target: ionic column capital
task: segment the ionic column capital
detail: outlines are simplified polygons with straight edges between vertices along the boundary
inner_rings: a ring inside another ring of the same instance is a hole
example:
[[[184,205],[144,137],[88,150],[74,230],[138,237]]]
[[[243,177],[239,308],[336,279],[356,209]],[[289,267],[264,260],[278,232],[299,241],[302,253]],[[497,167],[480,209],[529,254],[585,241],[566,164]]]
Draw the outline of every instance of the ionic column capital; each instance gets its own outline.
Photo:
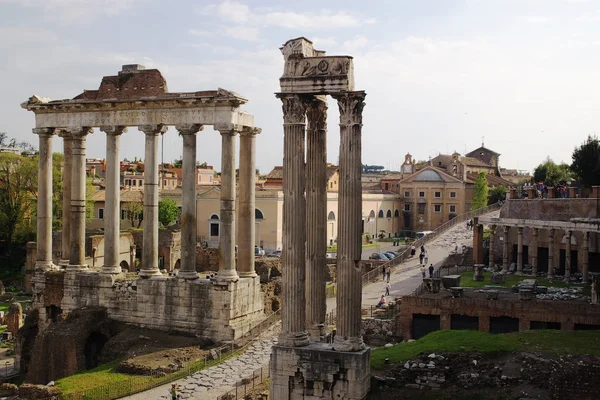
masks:
[[[161,134],[164,134],[168,129],[167,125],[161,124],[155,124],[153,125],[142,125],[138,126],[139,130],[144,132],[147,135],[153,135],[157,136]]]
[[[244,126],[240,132],[239,131],[240,136],[254,136],[261,133],[263,129],[259,128],[251,127]]]
[[[340,94],[332,95],[337,101],[340,115],[340,125],[362,125],[362,112],[365,105],[364,100],[367,94],[363,91],[359,91],[357,92],[345,92]]]
[[[200,131],[204,129],[203,125],[197,124],[181,124],[175,126],[176,130],[178,131],[180,135],[195,135]]]
[[[108,135],[120,135],[123,133],[127,132],[127,127],[125,126],[102,126],[98,129]]]
[[[93,133],[93,128],[89,127],[68,127],[64,130],[74,139],[82,139],[89,134]]]
[[[327,104],[325,101],[318,99],[314,99],[308,104],[307,113],[307,130],[327,130],[327,111],[328,109]]]
[[[33,128],[32,131],[33,133],[38,135],[41,136],[52,136],[60,131],[58,128]]]
[[[276,96],[281,99],[283,112],[284,124],[300,124],[304,125],[306,122],[306,115],[309,99],[308,97],[296,94],[285,94],[281,93]]]
[[[227,128],[229,129],[218,129],[218,130],[222,136],[230,136],[234,137],[235,136],[239,133],[237,130]]]

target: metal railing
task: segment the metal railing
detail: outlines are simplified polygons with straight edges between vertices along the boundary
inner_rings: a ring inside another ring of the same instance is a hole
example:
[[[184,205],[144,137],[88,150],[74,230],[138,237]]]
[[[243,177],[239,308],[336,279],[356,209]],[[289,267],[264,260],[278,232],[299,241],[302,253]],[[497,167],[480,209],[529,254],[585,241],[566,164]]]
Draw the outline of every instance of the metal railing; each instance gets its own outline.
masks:
[[[262,334],[265,331],[279,321],[281,317],[279,309],[248,330],[246,334],[237,340],[217,348],[209,349],[213,359],[210,361],[206,355],[203,360],[199,360],[192,362],[188,362],[186,366],[180,370],[173,373],[167,373],[160,371],[154,371],[150,374],[132,376],[128,379],[123,381],[110,383],[110,384],[83,391],[58,396],[58,400],[111,400],[116,399],[152,389],[179,379],[187,377],[201,370],[217,365],[226,360],[236,356],[242,353],[250,347]]]
[[[252,377],[246,378],[239,381],[235,384],[235,388],[217,397],[217,400],[233,400],[244,399],[246,395],[252,393],[257,387],[265,382],[270,375],[270,369],[269,365],[260,368],[254,371]]]
[[[396,303],[391,302],[387,307],[378,307],[373,305],[361,308],[361,316],[369,318],[385,320],[390,320],[394,319],[396,315],[400,312],[400,306]]]
[[[474,271],[474,266],[470,265],[462,265],[460,266],[457,265],[453,266],[440,268],[434,271],[433,278],[441,278],[445,276],[458,274],[469,271]],[[427,293],[427,285],[423,282],[413,291],[412,296],[418,296]]]

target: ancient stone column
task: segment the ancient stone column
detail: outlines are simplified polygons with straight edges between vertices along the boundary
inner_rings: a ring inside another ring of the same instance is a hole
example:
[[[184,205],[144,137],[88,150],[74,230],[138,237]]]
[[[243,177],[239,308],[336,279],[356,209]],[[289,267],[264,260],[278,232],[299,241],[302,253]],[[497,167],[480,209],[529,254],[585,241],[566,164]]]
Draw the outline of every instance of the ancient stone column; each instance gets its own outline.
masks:
[[[306,327],[305,300],[305,265],[306,231],[305,170],[305,130],[307,101],[303,96],[292,94],[278,94],[283,103],[284,131],[283,190],[283,232],[282,239],[283,243],[282,260],[283,271],[282,276],[282,326],[278,344],[285,346],[303,346],[309,343]]]
[[[494,246],[496,225],[490,225],[490,234],[489,255],[489,268],[493,271],[495,271],[494,258]]]
[[[204,128],[198,124],[190,124],[188,125],[179,125],[175,127],[183,138],[182,183],[182,204],[181,227],[181,264],[179,272],[177,276],[186,279],[197,279],[196,264],[197,229],[196,206],[197,170],[196,164],[197,154],[197,132]]]
[[[240,147],[239,152],[240,156],[239,169],[239,201],[238,232],[238,247],[237,270],[240,277],[256,277],[255,266],[255,254],[254,250],[255,240],[255,198],[256,176],[256,135],[260,133],[260,129],[254,128],[245,128],[240,133]]]
[[[236,132],[233,130],[221,130],[222,143],[221,172],[220,216],[219,259],[219,269],[217,277],[220,280],[236,280],[239,278],[236,269],[235,244],[236,237],[235,230],[235,207],[236,187],[235,164],[235,138]]]
[[[583,232],[583,238],[582,249],[583,253],[582,262],[582,278],[584,283],[587,283],[589,276],[589,232],[585,231],[587,232]]]
[[[327,106],[326,99],[315,99],[309,103],[307,111],[307,151],[306,174],[306,211],[307,215],[306,268],[306,321],[309,334],[313,340],[320,340],[324,335],[324,326],[326,310],[326,295],[325,291],[326,281],[326,255],[327,245],[326,241],[327,205],[327,169],[326,130]]]
[[[86,219],[86,135],[93,132],[92,128],[86,127],[77,127],[79,128],[68,129],[72,137],[73,143],[72,155],[73,161],[71,181],[71,219],[70,260],[67,269],[72,270],[83,270],[89,267],[85,263],[85,241]]]
[[[161,124],[156,125],[143,125],[138,128],[145,133],[144,187],[143,236],[142,263],[139,275],[144,278],[161,275],[158,263],[158,245],[159,233],[158,210],[159,195],[158,156],[159,136],[167,131],[167,127]]]
[[[570,272],[572,260],[571,255],[571,246],[572,230],[571,232],[570,230],[566,232],[565,254],[565,270],[564,281],[568,281],[570,277]]]
[[[533,228],[532,244],[530,253],[531,257],[532,273],[533,276],[537,276],[538,262],[537,256],[538,252],[538,228]]]
[[[523,270],[523,227],[518,227],[517,246],[517,272],[518,274],[522,274]]]
[[[554,229],[550,229],[548,232],[548,273],[547,275],[548,279],[553,278],[554,268],[554,239],[555,233]]]
[[[121,272],[119,260],[120,252],[120,137],[122,133],[126,132],[127,127],[121,126],[106,126],[99,129],[106,133],[106,177],[105,198],[104,221],[104,264],[102,268],[102,273],[117,274]]]
[[[339,186],[338,251],[337,275],[338,279],[337,296],[337,333],[334,340],[334,348],[339,351],[357,351],[365,347],[360,334],[361,326],[362,272],[360,263],[362,250],[361,245],[362,212],[361,159],[361,146],[362,112],[365,104],[364,99],[366,94],[362,92],[348,92],[336,96],[340,114],[340,146],[339,155],[340,159],[339,172],[340,182]]]
[[[478,224],[478,217],[473,217],[473,254],[474,264],[483,264],[483,225]]]
[[[71,203],[71,184],[70,184],[72,177],[72,153],[73,143],[71,134],[62,129],[59,134],[63,139],[63,153],[64,157],[63,164],[63,176],[62,199],[62,211],[61,246],[61,258],[59,264],[65,268],[69,265],[70,251]]]
[[[38,135],[39,143],[38,185],[37,202],[37,256],[35,269],[46,271],[54,268],[52,253],[52,139],[55,132],[54,128],[34,128],[33,133]]]
[[[503,226],[503,273],[507,273],[509,269],[509,242],[508,244],[509,231],[510,227],[508,226]]]

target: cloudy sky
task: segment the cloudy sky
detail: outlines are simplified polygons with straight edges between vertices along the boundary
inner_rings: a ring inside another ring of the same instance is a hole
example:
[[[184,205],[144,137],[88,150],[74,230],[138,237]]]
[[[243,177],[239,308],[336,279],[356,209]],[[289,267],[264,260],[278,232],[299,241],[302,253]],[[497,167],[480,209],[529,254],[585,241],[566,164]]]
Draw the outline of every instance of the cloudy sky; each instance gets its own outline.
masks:
[[[263,129],[258,142],[258,166],[263,174],[282,162],[283,133],[280,101],[274,97],[284,62],[278,48],[288,39],[304,35],[330,55],[352,55],[355,59],[356,87],[367,92],[363,132],[363,163],[398,168],[408,151],[419,160],[442,153],[470,151],[482,144],[502,154],[500,161],[503,167],[530,170],[548,155],[556,161],[569,162],[573,148],[600,129],[600,1],[588,0],[369,0],[321,1],[251,0],[239,1],[137,0],[0,0],[0,131],[35,144],[37,139],[31,132],[35,116],[19,107],[32,93],[55,99],[71,98],[85,89],[97,89],[103,75],[115,75],[123,64],[137,63],[161,70],[171,91],[190,91],[223,88],[240,93],[250,100],[245,109],[255,115],[255,124]],[[209,127],[199,134],[198,159],[220,168],[220,136]],[[336,164],[339,142],[336,103],[329,101],[328,159]],[[122,139],[122,157],[143,157],[143,134],[132,128]],[[165,161],[181,157],[181,142],[173,129],[164,136]],[[89,157],[105,157],[105,135],[97,130],[89,139]],[[60,139],[55,141],[55,150],[62,148]]]

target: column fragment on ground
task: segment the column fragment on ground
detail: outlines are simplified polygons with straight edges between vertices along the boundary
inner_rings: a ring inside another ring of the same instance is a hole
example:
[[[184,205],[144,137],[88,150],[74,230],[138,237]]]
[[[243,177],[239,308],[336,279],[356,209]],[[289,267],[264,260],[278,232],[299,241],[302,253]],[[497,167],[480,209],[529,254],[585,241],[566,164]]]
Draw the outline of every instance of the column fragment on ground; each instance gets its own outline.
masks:
[[[235,167],[235,139],[236,131],[227,129],[229,130],[221,130],[222,146],[221,163],[222,167],[221,176],[220,213],[219,264],[218,279],[222,281],[233,281],[238,280],[239,276],[236,270],[235,244],[235,212],[236,206],[235,202],[236,192]]]
[[[72,152],[73,164],[71,182],[72,187],[71,198],[71,220],[70,259],[68,267],[69,270],[81,270],[89,268],[85,263],[85,241],[86,219],[86,144],[87,134],[91,133],[92,129],[87,127],[69,130],[73,141],[73,147]]]
[[[364,346],[360,333],[361,327],[362,276],[361,263],[362,192],[361,181],[361,145],[362,113],[364,106],[365,92],[349,92],[334,97],[337,98],[340,115],[339,215],[338,220],[338,252],[337,275],[338,282],[337,293],[337,331],[334,341],[334,348],[339,351],[360,351]]]
[[[537,228],[533,228],[532,237],[532,242],[530,254],[531,254],[532,275],[536,276],[538,271],[538,249],[539,229]]]
[[[326,133],[327,104],[325,99],[315,99],[309,103],[307,111],[307,148],[306,181],[307,236],[306,245],[306,320],[308,332],[312,340],[320,340],[324,335],[324,326],[326,310],[325,276],[327,243],[326,241],[327,201],[327,166]]]
[[[567,231],[565,236],[566,240],[565,247],[565,268],[564,281],[568,281],[570,277],[572,259],[571,254],[571,247],[572,231],[568,230],[570,231]]]
[[[589,276],[589,232],[585,231],[583,234],[582,253],[583,251],[582,262],[582,278],[584,283],[587,283]]]
[[[122,272],[119,261],[120,251],[120,135],[125,132],[127,128],[123,126],[108,126],[99,128],[106,133],[106,181],[105,198],[104,221],[104,233],[105,239],[103,273],[112,273],[116,274]]]
[[[161,124],[156,125],[144,125],[139,127],[139,130],[143,131],[145,135],[144,185],[144,191],[143,195],[144,205],[142,227],[143,225],[143,236],[142,265],[139,275],[144,278],[161,275],[158,263],[158,250],[159,228],[158,213],[159,191],[158,172],[159,136],[167,131],[167,127]]]
[[[246,128],[240,132],[239,192],[238,209],[238,255],[237,270],[240,277],[256,277],[255,266],[255,254],[254,250],[255,242],[255,199],[256,177],[256,136],[260,129]]]
[[[554,277],[554,247],[555,231],[554,229],[550,229],[549,231],[548,229],[548,271],[547,276],[549,279]]]
[[[203,128],[200,124],[176,125],[177,130],[183,139],[182,182],[182,204],[181,227],[181,264],[178,277],[186,279],[195,279],[199,277],[196,271],[197,220],[196,209],[196,196],[197,174],[196,160],[197,158],[197,133]]]
[[[517,244],[517,273],[521,274],[523,271],[523,227],[518,227]]]
[[[59,134],[63,139],[63,176],[62,195],[61,248],[61,258],[59,264],[64,267],[67,267],[69,263],[70,253],[70,237],[71,215],[70,211],[71,197],[71,190],[72,162],[72,149],[73,143],[71,135],[63,129]]]
[[[37,209],[37,253],[35,269],[46,271],[54,268],[52,256],[52,139],[56,130],[52,128],[35,128],[32,132],[38,135],[39,143],[38,178]]]
[[[305,265],[306,231],[305,168],[305,129],[307,102],[304,97],[292,94],[288,95],[279,95],[283,103],[284,127],[283,193],[283,239],[282,262],[283,266],[282,281],[282,328],[278,344],[285,346],[303,346],[309,343],[308,335],[306,329],[305,302]]]
[[[508,244],[509,230],[510,228],[507,226],[503,226],[503,267],[502,269],[504,273],[508,272],[509,268],[509,242]]]
[[[489,266],[490,270],[495,271],[494,258],[494,245],[496,233],[496,226],[494,225],[490,225],[490,231],[489,252]]]

